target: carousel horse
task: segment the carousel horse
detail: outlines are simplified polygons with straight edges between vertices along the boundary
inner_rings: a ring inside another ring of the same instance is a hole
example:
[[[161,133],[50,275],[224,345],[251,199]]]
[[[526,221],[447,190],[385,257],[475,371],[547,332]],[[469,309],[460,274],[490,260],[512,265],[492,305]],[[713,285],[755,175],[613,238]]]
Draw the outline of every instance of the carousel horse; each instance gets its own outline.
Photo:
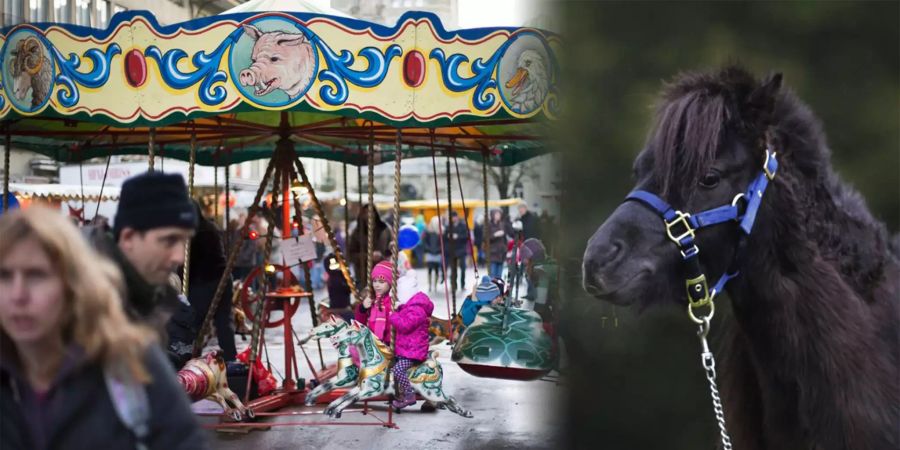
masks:
[[[337,371],[336,375],[319,385],[306,395],[305,402],[306,406],[313,406],[318,397],[337,388],[343,388],[355,385],[360,371],[353,363],[349,348],[349,344],[345,341],[336,340],[335,335],[345,330],[349,325],[337,316],[333,316],[310,330],[309,334],[300,340],[297,345],[302,345],[312,339],[331,338],[333,344],[338,352]]]
[[[207,398],[214,401],[223,408],[223,414],[229,415],[233,420],[252,419],[254,415],[253,411],[245,407],[234,392],[228,388],[225,362],[221,350],[217,350],[200,357],[189,360],[182,369],[177,372],[177,379],[193,402]],[[229,407],[228,402],[235,407]]]
[[[341,397],[334,401],[323,411],[331,417],[339,418],[343,410],[355,402],[393,393],[394,389],[391,383],[391,373],[389,369],[393,356],[392,350],[382,342],[364,325],[354,320],[351,324],[343,327],[332,337],[333,341],[356,346],[361,360],[361,368],[357,385]],[[464,417],[472,417],[472,413],[462,408],[453,397],[445,394],[442,389],[443,372],[437,360],[437,352],[433,352],[426,361],[409,369],[410,381],[415,391],[428,401],[439,407],[444,407]]]
[[[432,316],[430,319],[429,330],[429,345],[435,345],[448,340],[451,340],[451,328],[453,331],[453,342],[458,341],[460,335],[465,327],[460,317],[456,316],[453,320],[448,319],[444,319]]]

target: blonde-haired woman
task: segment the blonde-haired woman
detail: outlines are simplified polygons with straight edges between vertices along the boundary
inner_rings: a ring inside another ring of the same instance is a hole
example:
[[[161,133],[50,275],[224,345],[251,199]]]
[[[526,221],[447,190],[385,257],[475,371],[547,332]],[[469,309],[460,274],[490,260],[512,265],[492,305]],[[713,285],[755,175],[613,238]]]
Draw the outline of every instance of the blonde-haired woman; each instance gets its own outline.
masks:
[[[151,331],[128,321],[122,308],[121,291],[122,279],[117,269],[88,246],[76,228],[57,211],[34,207],[5,214],[0,218],[0,406],[3,419],[0,428],[0,447],[36,449],[55,448],[114,448],[193,449],[206,447],[205,437],[189,407],[187,399],[159,346],[154,344]]]

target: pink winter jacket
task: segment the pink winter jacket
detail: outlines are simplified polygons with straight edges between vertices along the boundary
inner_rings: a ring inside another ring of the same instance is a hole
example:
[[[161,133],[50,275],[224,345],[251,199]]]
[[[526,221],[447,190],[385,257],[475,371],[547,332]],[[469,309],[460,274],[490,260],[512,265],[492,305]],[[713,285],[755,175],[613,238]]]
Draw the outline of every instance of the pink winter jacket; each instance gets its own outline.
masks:
[[[392,314],[391,305],[391,300],[389,295],[385,295],[380,299],[375,301],[370,309],[363,308],[362,301],[357,305],[354,316],[355,320],[367,326],[379,340],[386,344],[390,344],[391,340],[391,333],[388,325],[388,321]],[[383,306],[379,310],[379,305]]]
[[[434,308],[433,304],[429,297],[422,292],[418,292],[406,303],[400,306],[395,313],[390,316],[390,322],[396,330],[396,342],[395,351],[396,355],[423,362],[427,357],[429,348],[429,337],[428,333],[430,318]]]

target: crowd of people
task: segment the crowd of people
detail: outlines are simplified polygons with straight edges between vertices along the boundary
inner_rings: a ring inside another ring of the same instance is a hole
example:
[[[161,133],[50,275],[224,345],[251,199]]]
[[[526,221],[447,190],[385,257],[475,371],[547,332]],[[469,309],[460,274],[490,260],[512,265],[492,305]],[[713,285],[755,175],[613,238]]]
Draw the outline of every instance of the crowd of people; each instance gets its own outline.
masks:
[[[148,171],[123,183],[113,228],[101,217],[79,229],[58,212],[38,207],[6,212],[0,219],[0,402],[3,412],[2,435],[15,448],[55,448],[62,442],[96,443],[95,447],[205,448],[207,444],[174,373],[192,357],[193,346],[222,278],[244,281],[265,259],[264,238],[271,228],[264,218],[254,217],[248,230],[242,226],[247,216],[241,214],[222,231],[189,196],[182,176]],[[529,294],[542,316],[549,313],[540,267],[531,263],[544,260],[547,252],[537,239],[541,232],[540,219],[522,203],[513,222],[499,210],[494,210],[472,230],[457,212],[425,222],[421,212],[413,222],[420,237],[402,271],[415,275],[414,266],[427,270],[428,285],[419,296],[405,295],[398,306],[390,302],[392,219],[383,220],[376,209],[364,205],[348,230],[343,222],[333,228],[336,244],[341,247],[359,288],[371,285],[375,294],[353,305],[349,286],[318,217],[295,218],[316,238],[316,260],[308,266],[313,290],[327,289],[327,308],[332,314],[366,323],[379,338],[390,343],[392,329],[396,329],[400,370],[426,358],[428,318],[434,305],[424,292],[434,292],[447,274],[454,291],[466,291],[466,261],[486,246],[490,259],[487,279],[501,284],[514,247],[523,251]],[[232,310],[232,283],[226,283],[213,319],[217,342],[228,365],[238,364]],[[394,406],[400,408],[415,402],[408,383],[401,379],[400,394]],[[226,274],[225,242],[240,243],[232,271]],[[374,234],[370,274],[368,241],[370,215]],[[483,280],[477,289],[481,298],[494,291]],[[267,260],[278,263],[281,259],[276,245]],[[183,267],[187,261],[188,285],[183,289]]]

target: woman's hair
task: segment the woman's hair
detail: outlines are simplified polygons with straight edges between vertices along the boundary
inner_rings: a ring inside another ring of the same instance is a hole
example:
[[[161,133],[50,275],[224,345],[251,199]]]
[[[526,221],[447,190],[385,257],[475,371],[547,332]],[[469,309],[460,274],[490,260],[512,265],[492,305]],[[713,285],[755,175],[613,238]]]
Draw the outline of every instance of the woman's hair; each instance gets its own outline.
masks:
[[[436,215],[431,218],[431,219],[428,225],[428,230],[432,232],[437,233],[439,232],[439,222],[440,218]]]
[[[18,243],[29,238],[36,240],[46,253],[54,269],[61,277],[64,287],[64,304],[60,327],[66,344],[73,342],[83,349],[87,362],[98,362],[112,370],[129,370],[134,379],[145,384],[151,381],[143,362],[145,351],[154,339],[153,331],[143,326],[131,323],[125,314],[122,304],[123,282],[121,272],[113,263],[93,250],[75,227],[59,212],[40,207],[32,207],[27,209],[8,212],[0,218],[0,255],[5,255]],[[0,342],[5,350],[16,351],[11,339],[0,327]]]

